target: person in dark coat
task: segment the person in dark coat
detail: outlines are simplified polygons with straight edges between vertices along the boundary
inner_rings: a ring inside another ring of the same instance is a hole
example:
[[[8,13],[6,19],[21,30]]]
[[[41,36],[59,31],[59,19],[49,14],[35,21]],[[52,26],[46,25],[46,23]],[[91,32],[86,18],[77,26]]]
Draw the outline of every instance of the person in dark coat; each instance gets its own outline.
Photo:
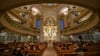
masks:
[[[16,49],[13,49],[12,55],[15,56],[17,51]]]
[[[20,51],[22,50],[18,50],[17,54],[15,55],[18,56],[23,56],[22,52]]]

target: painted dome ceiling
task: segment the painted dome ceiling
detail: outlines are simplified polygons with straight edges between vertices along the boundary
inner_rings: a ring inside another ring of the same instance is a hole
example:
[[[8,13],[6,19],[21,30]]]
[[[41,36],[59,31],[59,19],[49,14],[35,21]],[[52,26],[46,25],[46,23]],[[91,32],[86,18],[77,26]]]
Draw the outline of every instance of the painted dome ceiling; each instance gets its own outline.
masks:
[[[12,9],[7,11],[2,17],[0,20],[2,25],[9,29],[13,31],[22,33],[23,34],[35,35],[40,34],[40,30],[42,29],[38,29],[36,26],[36,21],[39,20],[41,21],[39,22],[43,21],[42,22],[40,25],[41,27],[41,24],[45,24],[43,22],[45,21],[47,17],[52,16],[54,19],[56,21],[61,25],[59,20],[63,20],[64,22],[63,30],[60,30],[61,33],[65,35],[74,34],[82,32],[91,29],[89,28],[93,28],[98,22],[98,18],[93,11],[86,8],[75,5],[65,4],[49,3],[43,3],[41,4],[36,4],[26,5],[15,8]]]

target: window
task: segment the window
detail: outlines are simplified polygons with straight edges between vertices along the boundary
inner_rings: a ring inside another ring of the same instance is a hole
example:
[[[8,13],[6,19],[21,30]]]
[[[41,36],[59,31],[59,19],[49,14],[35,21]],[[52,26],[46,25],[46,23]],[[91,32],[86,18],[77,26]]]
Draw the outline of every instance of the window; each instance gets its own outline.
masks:
[[[36,28],[40,29],[40,20],[39,18],[36,22]]]
[[[60,21],[60,29],[63,30],[64,28],[64,20],[62,18]]]

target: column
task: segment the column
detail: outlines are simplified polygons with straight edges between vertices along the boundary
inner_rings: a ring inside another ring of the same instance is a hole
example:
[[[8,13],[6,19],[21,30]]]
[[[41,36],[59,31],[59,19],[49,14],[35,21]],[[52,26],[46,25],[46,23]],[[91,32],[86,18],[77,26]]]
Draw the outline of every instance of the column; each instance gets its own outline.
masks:
[[[57,20],[58,18],[57,23],[57,34],[56,38],[57,38],[59,42],[60,40],[60,19],[57,15]]]
[[[36,27],[36,21],[37,17],[35,15],[33,19],[34,19],[34,27]]]
[[[64,27],[66,27],[67,26],[66,21],[66,16],[65,14],[63,20],[64,18]]]
[[[43,17],[43,15],[40,20],[40,41],[43,41],[44,40],[43,33],[43,19],[44,21]]]

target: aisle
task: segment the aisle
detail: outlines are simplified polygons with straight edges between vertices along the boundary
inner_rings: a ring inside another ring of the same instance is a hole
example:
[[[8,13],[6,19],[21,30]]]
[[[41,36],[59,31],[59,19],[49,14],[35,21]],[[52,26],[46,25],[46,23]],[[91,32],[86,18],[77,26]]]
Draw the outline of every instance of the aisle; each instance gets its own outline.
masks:
[[[44,51],[43,56],[57,56],[57,54],[54,48],[53,47],[53,43],[48,43],[48,46],[46,50]]]

